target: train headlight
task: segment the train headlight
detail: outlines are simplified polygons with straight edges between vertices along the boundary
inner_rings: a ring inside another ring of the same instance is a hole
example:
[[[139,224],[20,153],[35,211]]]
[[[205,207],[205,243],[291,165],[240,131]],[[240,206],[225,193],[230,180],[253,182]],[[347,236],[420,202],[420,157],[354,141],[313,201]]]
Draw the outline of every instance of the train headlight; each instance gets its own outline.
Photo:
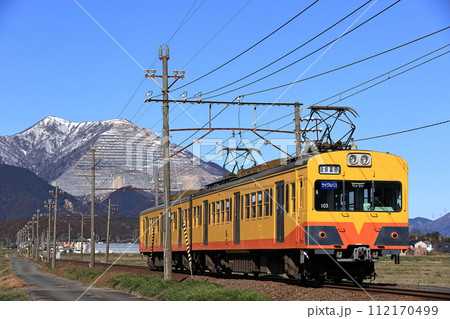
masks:
[[[362,155],[360,161],[361,159],[361,163],[362,165],[366,165],[370,164],[370,159],[368,155]]]
[[[355,154],[351,154],[350,156],[349,154],[348,160],[348,164],[351,165],[357,165],[358,161],[358,160]]]
[[[372,165],[371,156],[370,154],[356,153],[349,153],[347,157],[347,165],[350,166],[363,166],[368,167]]]

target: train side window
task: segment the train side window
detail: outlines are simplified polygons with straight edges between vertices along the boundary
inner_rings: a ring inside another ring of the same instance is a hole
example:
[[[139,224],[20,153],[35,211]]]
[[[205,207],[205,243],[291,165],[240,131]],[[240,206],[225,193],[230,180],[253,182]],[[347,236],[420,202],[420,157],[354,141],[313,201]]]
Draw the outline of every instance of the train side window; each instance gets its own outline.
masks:
[[[191,218],[191,214],[190,209],[186,209],[184,212],[184,224],[188,230],[189,229],[191,228],[190,222]]]
[[[296,190],[295,183],[292,183],[291,186],[291,192],[292,190],[291,196],[292,208],[292,212],[296,213]]]
[[[197,207],[193,207],[193,228],[196,228],[197,226]]]
[[[232,216],[231,211],[231,201],[230,199],[226,199],[225,202],[226,221],[227,222],[231,221],[231,214]]]
[[[252,193],[251,196],[251,209],[252,213],[251,216],[252,218],[256,218],[256,193]]]
[[[299,205],[301,211],[303,207],[303,179],[300,179],[300,184],[299,201]]]
[[[289,214],[290,210],[289,211],[290,204],[289,206],[290,202],[290,199],[289,184],[286,184],[285,189],[285,197],[286,195],[285,202],[285,212]]]
[[[265,190],[264,191],[264,216],[269,216],[270,212],[270,199],[269,190],[267,189]]]
[[[202,206],[198,206],[198,226],[201,226],[202,224]]]
[[[221,222],[223,223],[225,220],[225,211],[224,200],[221,200],[220,205],[221,203]]]
[[[257,192],[257,215],[258,217],[262,217],[263,201],[262,191],[258,191],[260,192]]]
[[[210,211],[210,224],[214,225],[215,223],[215,203],[211,203],[210,208],[211,208]]]
[[[250,196],[251,195],[247,194],[245,196],[245,207],[246,215],[246,219],[250,219]]]

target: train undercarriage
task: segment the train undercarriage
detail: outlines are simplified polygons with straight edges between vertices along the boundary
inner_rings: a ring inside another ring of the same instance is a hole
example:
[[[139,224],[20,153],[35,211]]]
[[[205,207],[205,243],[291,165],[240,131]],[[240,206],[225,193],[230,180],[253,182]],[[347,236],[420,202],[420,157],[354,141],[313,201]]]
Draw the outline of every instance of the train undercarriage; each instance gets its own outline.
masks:
[[[326,281],[331,281],[338,284],[343,280],[349,280],[356,283],[360,283],[364,280],[372,280],[376,277],[374,266],[381,252],[361,246],[355,246],[342,250],[326,250],[320,249],[298,250],[279,250],[227,251],[193,251],[190,265],[187,252],[172,252],[172,267],[177,270],[191,270],[195,273],[202,273],[206,272],[229,275],[233,273],[260,275],[285,275],[290,278],[298,279],[304,282],[311,280],[320,285]],[[150,269],[163,269],[163,252],[155,252],[147,255],[147,262]]]

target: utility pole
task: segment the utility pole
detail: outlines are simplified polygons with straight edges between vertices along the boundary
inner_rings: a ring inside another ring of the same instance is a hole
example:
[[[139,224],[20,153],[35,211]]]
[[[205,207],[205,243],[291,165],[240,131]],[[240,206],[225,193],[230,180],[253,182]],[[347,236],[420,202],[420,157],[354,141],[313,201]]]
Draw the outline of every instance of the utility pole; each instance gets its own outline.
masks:
[[[155,195],[155,205],[156,207],[159,203],[159,168],[157,165],[157,169],[155,173],[155,182],[156,186]]]
[[[32,234],[31,237],[31,256],[33,260],[35,257],[35,227],[34,229],[35,221],[35,215],[32,216],[31,225]]]
[[[295,130],[296,150],[296,157],[299,157],[301,154],[301,136],[300,117],[300,103],[295,103],[294,110],[295,108]]]
[[[50,261],[50,249],[51,243],[50,245],[51,231],[51,211],[53,204],[52,200],[48,198],[47,202],[44,202],[44,207],[48,208],[49,209],[48,214],[48,222],[47,241],[47,259],[49,263]]]
[[[80,233],[81,237],[80,241],[81,243],[81,261],[83,261],[83,257],[84,241],[83,235],[84,237],[83,231],[84,219],[84,215],[81,214],[81,235]]]
[[[56,236],[57,216],[58,196],[58,195],[63,193],[59,190],[58,186],[56,186],[54,192],[50,191],[49,192],[50,194],[54,196],[55,200],[54,201],[54,215],[53,244],[52,264],[52,269],[55,269],[56,263]]]
[[[70,254],[71,252],[71,225],[72,224],[68,223],[68,239],[69,245],[68,243],[69,247],[68,245],[69,251]]]
[[[168,280],[172,279],[172,260],[171,237],[171,230],[170,223],[171,215],[170,210],[171,206],[170,197],[170,152],[169,148],[170,144],[169,125],[169,105],[168,101],[169,97],[169,88],[179,79],[184,77],[184,70],[180,71],[181,76],[178,76],[178,71],[174,71],[174,76],[169,76],[168,73],[169,47],[165,45],[165,55],[163,55],[163,49],[160,45],[159,50],[159,58],[162,62],[163,76],[155,76],[156,70],[152,69],[152,75],[148,75],[148,70],[146,70],[146,77],[149,77],[161,88],[163,97],[162,111],[163,119],[163,127],[162,131],[163,137],[163,188],[164,198],[163,197],[164,208],[164,279]],[[153,78],[158,77],[162,78],[163,86],[161,87]],[[169,86],[168,81],[169,78],[173,78],[176,80]]]
[[[36,212],[36,259],[39,259],[39,249],[40,245],[39,232],[39,221],[40,209],[37,209]]]
[[[90,268],[94,268],[95,264],[95,165],[96,167],[95,158],[95,150],[93,146],[91,146],[92,157],[91,166],[91,238],[91,243],[90,262],[89,266]]]
[[[91,159],[91,175],[76,175],[78,176],[87,177],[85,178],[91,177],[90,184],[91,182],[91,242],[90,247],[91,247],[89,268],[94,268],[95,264],[95,167],[99,164],[102,159],[97,159],[96,161],[95,154],[96,150],[92,144],[90,150],[92,154]]]
[[[109,199],[108,202],[108,209],[107,224],[107,228],[106,241],[107,239],[106,246],[106,263],[110,262],[109,261],[109,239],[110,235],[109,232],[110,228],[110,224],[111,206],[111,199]]]

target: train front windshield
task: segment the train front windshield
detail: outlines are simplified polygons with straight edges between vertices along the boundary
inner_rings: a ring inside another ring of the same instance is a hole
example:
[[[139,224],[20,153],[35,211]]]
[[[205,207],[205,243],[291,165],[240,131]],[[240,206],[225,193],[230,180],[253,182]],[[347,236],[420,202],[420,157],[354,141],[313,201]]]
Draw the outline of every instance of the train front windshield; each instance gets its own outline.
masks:
[[[317,180],[315,183],[315,209],[318,211],[358,211],[365,212],[369,211],[386,212],[399,212],[402,208],[402,195],[401,191],[402,187],[401,183],[396,181],[361,181]]]

